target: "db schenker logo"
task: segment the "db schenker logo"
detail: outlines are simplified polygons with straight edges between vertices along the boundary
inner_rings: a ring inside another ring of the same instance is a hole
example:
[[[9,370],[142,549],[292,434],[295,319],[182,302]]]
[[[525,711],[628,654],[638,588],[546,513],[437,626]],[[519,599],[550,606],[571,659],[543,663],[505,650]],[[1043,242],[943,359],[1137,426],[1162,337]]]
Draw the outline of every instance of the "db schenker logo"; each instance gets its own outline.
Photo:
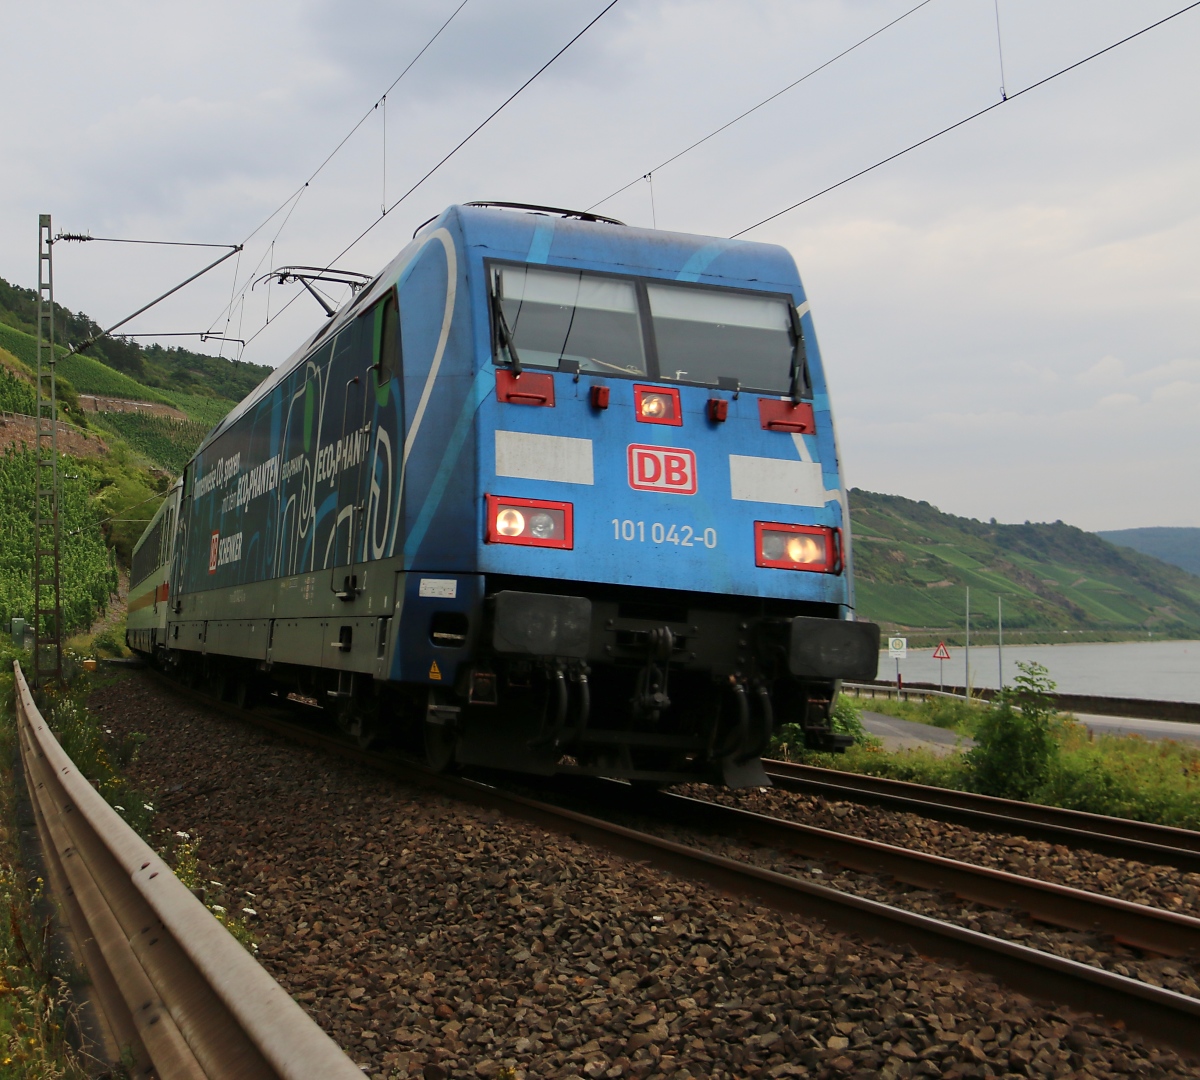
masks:
[[[632,444],[628,448],[628,476],[630,486],[635,489],[690,495],[696,494],[698,486],[695,454],[690,449]]]

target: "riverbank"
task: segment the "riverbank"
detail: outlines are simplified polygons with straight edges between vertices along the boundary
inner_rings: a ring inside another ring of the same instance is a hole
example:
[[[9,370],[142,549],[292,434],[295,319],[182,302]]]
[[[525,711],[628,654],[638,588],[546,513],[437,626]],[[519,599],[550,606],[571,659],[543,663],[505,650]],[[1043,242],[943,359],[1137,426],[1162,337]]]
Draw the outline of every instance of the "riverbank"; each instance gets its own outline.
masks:
[[[1059,693],[1077,699],[1061,704],[1066,709],[1097,712],[1105,711],[1082,699],[1106,698],[1200,704],[1200,640],[1186,640],[1092,643],[1073,642],[1053,645],[1010,644],[1006,638],[1003,649],[1003,683],[1011,686],[1018,673],[1018,663],[1037,663],[1046,668]],[[971,645],[969,663],[966,649],[947,643],[950,659],[941,662],[933,657],[933,648],[915,646],[910,639],[907,656],[899,662],[899,672],[905,684],[926,684],[934,688],[969,687],[974,691],[999,688],[1002,658],[996,645]],[[898,664],[885,652],[880,657],[879,680],[895,684]],[[1156,712],[1148,715],[1162,719],[1191,719]],[[1144,711],[1124,712],[1128,716],[1147,715]]]

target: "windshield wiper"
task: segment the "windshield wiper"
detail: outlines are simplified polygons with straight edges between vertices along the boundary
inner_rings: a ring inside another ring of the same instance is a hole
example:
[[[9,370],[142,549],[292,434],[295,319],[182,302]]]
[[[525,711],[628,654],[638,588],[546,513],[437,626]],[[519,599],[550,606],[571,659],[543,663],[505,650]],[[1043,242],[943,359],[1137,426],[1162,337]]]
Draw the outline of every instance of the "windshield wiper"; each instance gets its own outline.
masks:
[[[792,304],[788,305],[794,344],[790,391],[790,397],[794,404],[798,404],[801,400],[812,397],[812,388],[802,330],[800,317]]]
[[[503,340],[503,346],[507,349],[510,359],[511,369],[514,377],[519,377],[524,371],[517,351],[512,333],[503,310],[501,300],[497,293],[492,292],[492,303],[494,316],[498,334]]]

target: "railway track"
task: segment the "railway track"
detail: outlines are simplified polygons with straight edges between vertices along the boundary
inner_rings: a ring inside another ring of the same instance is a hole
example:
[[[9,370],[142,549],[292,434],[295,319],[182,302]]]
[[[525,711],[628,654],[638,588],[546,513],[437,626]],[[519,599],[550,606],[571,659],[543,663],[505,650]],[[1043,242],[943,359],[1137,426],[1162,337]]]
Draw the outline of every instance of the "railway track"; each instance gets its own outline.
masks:
[[[915,814],[991,832],[1013,833],[1077,849],[1085,849],[1114,857],[1156,865],[1170,865],[1189,872],[1200,872],[1200,833],[1182,829],[893,780],[772,760],[763,762],[771,782],[782,789],[872,805]]]
[[[1031,995],[1099,1013],[1189,1054],[1200,1053],[1200,999],[951,923],[670,840],[587,813],[518,794],[479,780],[435,774],[396,757],[358,749],[343,740],[263,711],[249,712],[205,698],[205,704],[288,738],[479,807],[492,809],[738,895],[749,897],[777,910],[817,917],[834,927],[964,963]],[[948,889],[995,906],[1014,906],[1048,922],[1106,933],[1141,948],[1172,955],[1191,950],[1200,939],[1200,920],[1017,876],[748,813],[680,796],[656,794],[650,799],[654,812],[773,846],[796,850],[934,888]],[[588,784],[586,794],[605,789],[610,806],[635,807],[626,785]],[[191,696],[177,684],[162,680],[181,695]],[[611,802],[618,787],[622,798]]]

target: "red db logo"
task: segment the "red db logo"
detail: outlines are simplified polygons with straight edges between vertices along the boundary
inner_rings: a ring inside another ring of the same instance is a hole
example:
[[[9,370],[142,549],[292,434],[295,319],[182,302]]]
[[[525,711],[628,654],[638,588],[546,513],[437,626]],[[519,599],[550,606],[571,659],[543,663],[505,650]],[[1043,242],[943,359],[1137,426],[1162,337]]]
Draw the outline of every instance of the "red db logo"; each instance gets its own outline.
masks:
[[[220,535],[218,530],[211,533],[209,563],[208,572],[211,574],[216,572],[218,564],[218,556]]]
[[[694,452],[688,449],[633,444],[628,447],[628,473],[630,486],[635,489],[668,492],[693,496],[697,491],[696,459]]]

